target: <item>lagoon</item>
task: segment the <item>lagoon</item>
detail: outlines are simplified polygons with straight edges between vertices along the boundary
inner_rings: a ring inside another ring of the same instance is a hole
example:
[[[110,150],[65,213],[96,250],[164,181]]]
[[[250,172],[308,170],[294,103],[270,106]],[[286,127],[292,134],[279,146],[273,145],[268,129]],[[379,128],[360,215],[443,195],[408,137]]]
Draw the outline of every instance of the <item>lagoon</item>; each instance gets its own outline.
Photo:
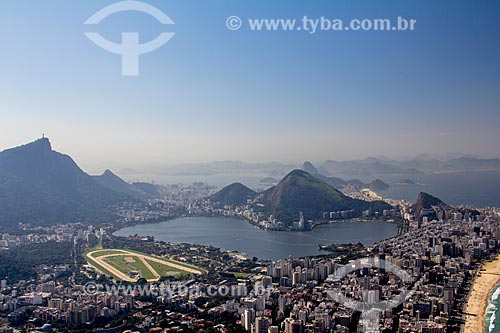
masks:
[[[115,232],[115,236],[128,236],[132,235],[153,236],[156,240],[174,243],[184,243],[210,245],[228,250],[235,250],[260,259],[278,260],[286,258],[290,255],[297,257],[310,256],[328,253],[319,249],[319,244],[348,243],[362,243],[366,246],[370,246],[379,241],[393,237],[397,234],[398,224],[383,222],[339,222],[317,226],[312,231],[302,232],[266,231],[258,228],[243,220],[220,217],[187,217],[156,223],[142,224],[124,228]]]

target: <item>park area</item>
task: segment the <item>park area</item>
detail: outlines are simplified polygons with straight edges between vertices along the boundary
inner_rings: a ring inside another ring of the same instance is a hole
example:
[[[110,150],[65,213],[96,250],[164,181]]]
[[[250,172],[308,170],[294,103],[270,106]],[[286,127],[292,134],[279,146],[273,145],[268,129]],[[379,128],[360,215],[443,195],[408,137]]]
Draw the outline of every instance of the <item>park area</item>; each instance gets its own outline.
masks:
[[[102,273],[121,281],[134,282],[141,278],[149,282],[153,282],[157,281],[162,277],[181,277],[187,275],[195,274],[199,275],[205,272],[201,269],[176,261],[145,254],[133,251],[120,249],[98,249],[89,251],[85,256],[89,264]]]

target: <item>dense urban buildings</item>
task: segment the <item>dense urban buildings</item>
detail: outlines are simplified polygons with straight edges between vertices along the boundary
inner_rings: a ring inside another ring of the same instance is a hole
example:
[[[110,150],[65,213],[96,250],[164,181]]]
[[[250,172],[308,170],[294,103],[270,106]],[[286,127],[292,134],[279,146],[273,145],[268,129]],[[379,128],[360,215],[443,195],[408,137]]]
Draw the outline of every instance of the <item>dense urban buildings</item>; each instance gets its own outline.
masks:
[[[247,258],[239,254],[196,245],[161,244],[150,237],[134,237],[119,239],[109,234],[118,226],[149,221],[149,217],[161,218],[174,211],[192,212],[200,207],[199,198],[207,194],[204,186],[191,187],[175,187],[172,194],[141,207],[123,207],[119,223],[98,227],[76,224],[40,227],[19,226],[24,232],[20,237],[3,233],[1,243],[3,249],[14,249],[33,244],[68,244],[68,262],[38,268],[36,276],[27,280],[12,281],[8,279],[1,280],[2,293],[0,300],[4,331],[57,329],[67,325],[75,330],[84,326],[99,328],[101,323],[117,327],[116,331],[135,328],[138,332],[195,332],[201,330],[223,332],[325,332],[346,332],[362,330],[367,318],[383,332],[459,332],[465,318],[464,308],[471,285],[482,261],[496,253],[500,245],[499,210],[494,208],[477,209],[436,205],[429,214],[439,218],[430,220],[427,215],[415,219],[411,204],[403,201],[398,202],[399,210],[389,214],[401,217],[400,235],[378,243],[368,249],[352,245],[342,252],[342,246],[331,246],[331,255],[300,258],[289,257],[273,262]],[[160,255],[177,258],[206,269],[208,273],[202,276],[188,276],[178,281],[166,279],[142,289],[132,283],[123,289],[115,288],[121,284],[105,276],[82,260],[83,252],[98,244],[126,245],[136,250],[147,250]],[[239,214],[238,210],[228,207],[221,214]],[[88,283],[101,283],[97,289],[89,292]],[[394,267],[402,270],[410,279],[403,279]],[[368,305],[364,312],[351,303]],[[178,200],[186,190],[190,198]],[[384,304],[392,305],[378,310]]]

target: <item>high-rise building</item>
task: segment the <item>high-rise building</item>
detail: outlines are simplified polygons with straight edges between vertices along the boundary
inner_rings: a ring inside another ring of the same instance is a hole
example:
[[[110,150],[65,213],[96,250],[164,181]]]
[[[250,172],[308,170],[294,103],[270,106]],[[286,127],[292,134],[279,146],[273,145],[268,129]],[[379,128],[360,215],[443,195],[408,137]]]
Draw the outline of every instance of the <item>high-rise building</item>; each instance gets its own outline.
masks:
[[[284,322],[285,333],[303,333],[304,331],[304,326],[303,322],[299,320],[295,320],[291,318],[286,318]]]
[[[279,312],[284,314],[286,310],[286,300],[287,302],[286,296],[282,295],[280,296],[279,296],[278,300]]]
[[[268,333],[269,324],[269,320],[267,318],[263,317],[257,317],[255,320],[255,333]]]
[[[263,288],[267,288],[271,286],[272,282],[272,278],[269,276],[264,276],[262,279],[262,284]]]
[[[253,309],[245,309],[245,310],[242,316],[242,326],[246,329],[244,330],[250,331],[252,327],[252,325],[255,320],[255,310]]]
[[[295,286],[299,284],[301,279],[301,273],[299,272],[293,272],[292,279],[292,285]]]

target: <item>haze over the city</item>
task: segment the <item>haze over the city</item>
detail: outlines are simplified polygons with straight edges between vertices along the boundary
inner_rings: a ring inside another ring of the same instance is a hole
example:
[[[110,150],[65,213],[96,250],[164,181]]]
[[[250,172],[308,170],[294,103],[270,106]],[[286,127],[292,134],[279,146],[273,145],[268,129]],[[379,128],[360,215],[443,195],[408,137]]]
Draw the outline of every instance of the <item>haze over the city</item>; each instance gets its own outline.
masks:
[[[0,150],[32,141],[44,133],[51,138],[54,149],[71,154],[88,172],[101,172],[105,167],[122,168],[224,160],[301,162],[305,160],[347,159],[384,155],[392,158],[413,156],[423,153],[463,152],[498,157],[500,136],[499,94],[500,50],[497,14],[500,5],[492,1],[459,1],[438,3],[426,1],[408,3],[363,1],[323,1],[315,8],[298,1],[250,2],[220,1],[211,3],[179,0],[149,2],[170,16],[176,25],[166,27],[177,34],[165,46],[140,58],[140,77],[120,76],[120,57],[97,47],[85,37],[84,32],[97,31],[111,40],[118,41],[122,31],[139,31],[143,42],[153,39],[166,28],[147,15],[129,12],[112,15],[94,28],[82,24],[94,13],[113,1],[45,2],[21,0],[5,3],[0,14],[0,33],[2,53],[0,87],[3,96],[0,100],[1,123]],[[393,32],[306,32],[230,31],[225,24],[226,17],[236,14],[243,19],[267,17],[285,18],[326,17],[334,19],[404,17],[417,19],[415,31]]]

